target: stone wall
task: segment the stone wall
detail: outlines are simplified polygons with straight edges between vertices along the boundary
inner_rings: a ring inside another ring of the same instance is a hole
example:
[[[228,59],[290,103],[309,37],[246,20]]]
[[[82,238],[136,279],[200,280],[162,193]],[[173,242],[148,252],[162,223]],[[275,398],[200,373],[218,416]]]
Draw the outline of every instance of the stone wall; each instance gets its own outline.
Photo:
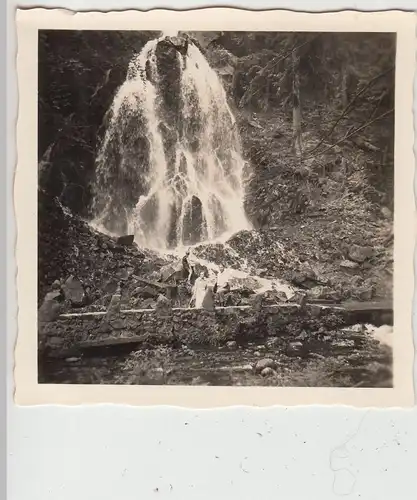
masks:
[[[139,343],[153,345],[183,343],[190,345],[220,345],[230,340],[243,341],[271,337],[281,337],[287,340],[298,338],[302,332],[330,332],[350,323],[355,323],[355,315],[338,308],[329,308],[317,306],[301,307],[295,304],[282,304],[284,305],[267,306],[257,309],[248,306],[217,308],[213,311],[201,309],[174,309],[166,311],[159,311],[154,309],[121,311],[111,315],[104,312],[62,315],[55,321],[39,324],[39,335],[40,347],[47,347],[54,351],[65,351],[73,349],[83,349],[99,346]]]

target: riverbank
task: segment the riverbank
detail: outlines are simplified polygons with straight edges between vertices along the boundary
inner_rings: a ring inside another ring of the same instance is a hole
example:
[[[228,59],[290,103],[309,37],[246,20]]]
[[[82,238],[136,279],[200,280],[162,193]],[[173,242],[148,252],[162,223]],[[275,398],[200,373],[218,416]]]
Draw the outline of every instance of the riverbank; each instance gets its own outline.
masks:
[[[110,316],[106,313],[67,314],[41,325],[39,360],[41,383],[93,383],[97,376],[104,383],[154,384],[230,385],[335,386],[350,387],[360,384],[365,387],[388,386],[392,383],[392,328],[385,325],[393,320],[389,307],[374,305],[349,307],[309,305],[284,304],[280,306],[266,306],[255,309],[247,306],[222,308],[211,311],[196,309],[125,311]],[[357,319],[368,323],[358,325]],[[370,322],[382,325],[375,328]]]
[[[176,347],[166,346],[143,347],[132,351],[128,348],[100,353],[95,350],[86,351],[80,356],[74,356],[64,359],[49,359],[42,362],[39,383],[159,385],[279,386],[284,387],[392,387],[392,352],[388,347],[380,344],[369,334],[362,332],[363,342],[358,343],[347,338],[346,332],[338,331],[331,340],[316,342],[315,351],[290,351],[279,346],[276,338],[262,339],[252,342],[237,343],[233,341],[221,346],[189,346],[182,344]]]

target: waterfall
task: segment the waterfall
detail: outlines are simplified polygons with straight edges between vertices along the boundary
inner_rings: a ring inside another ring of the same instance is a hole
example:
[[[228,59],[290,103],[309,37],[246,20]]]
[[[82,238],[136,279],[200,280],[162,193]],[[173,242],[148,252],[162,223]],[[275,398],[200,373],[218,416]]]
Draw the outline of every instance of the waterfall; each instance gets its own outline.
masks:
[[[118,233],[129,231],[141,246],[159,249],[173,248],[217,240],[249,227],[244,210],[244,188],[242,179],[245,163],[242,157],[240,141],[235,119],[228,104],[226,94],[219,77],[199,49],[190,39],[164,35],[149,42],[130,63],[125,81],[116,94],[109,112],[107,128],[97,159],[96,176],[93,187],[93,202],[94,224],[108,231]]]

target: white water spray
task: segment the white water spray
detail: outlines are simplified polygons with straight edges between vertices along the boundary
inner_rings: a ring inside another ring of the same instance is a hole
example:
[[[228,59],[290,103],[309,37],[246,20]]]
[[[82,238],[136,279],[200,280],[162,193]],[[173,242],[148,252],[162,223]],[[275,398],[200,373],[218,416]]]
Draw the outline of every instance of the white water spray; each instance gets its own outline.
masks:
[[[94,191],[95,226],[118,232],[128,231],[135,234],[136,240],[141,246],[163,250],[226,238],[240,230],[249,228],[243,205],[244,191],[242,180],[245,163],[242,157],[239,135],[222,83],[201,52],[191,41],[168,37],[166,32],[161,38],[148,42],[139,54],[130,63],[126,80],[115,96],[111,110],[111,117],[97,161],[97,173]],[[168,48],[177,44],[169,71],[177,72],[167,93],[167,74],[162,71],[158,46],[161,42],[168,43]]]

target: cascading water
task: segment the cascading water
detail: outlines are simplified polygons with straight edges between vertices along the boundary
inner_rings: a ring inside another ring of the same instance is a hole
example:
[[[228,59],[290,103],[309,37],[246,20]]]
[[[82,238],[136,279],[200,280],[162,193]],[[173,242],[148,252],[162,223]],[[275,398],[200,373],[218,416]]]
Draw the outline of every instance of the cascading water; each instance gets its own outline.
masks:
[[[242,180],[244,166],[235,119],[228,105],[226,94],[218,75],[211,67],[197,46],[189,38],[167,37],[165,33],[161,38],[148,42],[139,54],[130,62],[126,80],[115,96],[110,112],[110,118],[97,162],[93,207],[95,225],[115,233],[132,232],[140,245],[151,248],[166,249],[227,237],[240,230],[249,228],[243,205],[244,191]]]

